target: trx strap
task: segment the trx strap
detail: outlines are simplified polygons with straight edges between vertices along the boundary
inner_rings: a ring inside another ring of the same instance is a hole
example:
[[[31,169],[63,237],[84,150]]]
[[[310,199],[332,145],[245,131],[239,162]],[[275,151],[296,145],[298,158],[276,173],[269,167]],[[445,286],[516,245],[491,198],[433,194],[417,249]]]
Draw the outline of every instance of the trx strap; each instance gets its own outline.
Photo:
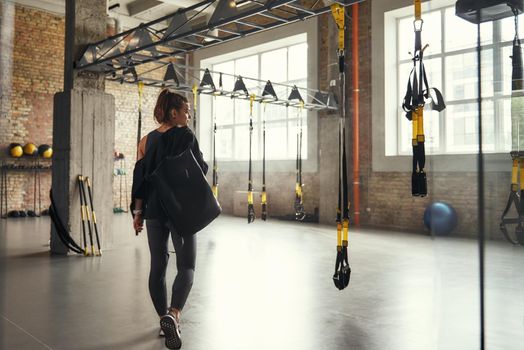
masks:
[[[89,199],[90,208],[91,214],[93,220],[93,224],[95,232],[95,236],[97,244],[98,251],[98,255],[102,255],[100,241],[98,229],[96,220],[96,216],[93,204],[93,198],[90,179],[89,177],[85,177],[85,181],[87,184]],[[84,190],[85,192],[85,187]]]
[[[249,137],[249,162],[248,185],[248,210],[247,217],[248,223],[252,223],[255,219],[255,214],[253,202],[253,197],[252,174],[252,145],[253,123],[253,104],[256,96],[252,93],[249,97],[250,109]]]
[[[515,245],[519,244],[524,245],[524,200],[522,199],[524,195],[524,152],[511,152],[513,162],[510,193],[506,206],[501,217],[500,229],[506,239],[511,243]],[[515,218],[505,218],[511,207],[513,203],[519,217]],[[509,233],[506,225],[512,225],[516,224],[515,233],[516,239],[512,238]],[[519,169],[520,171],[520,180],[519,177]]]
[[[341,88],[341,114],[339,126],[339,160],[338,171],[339,175],[338,182],[338,203],[336,220],[337,224],[337,251],[335,267],[335,272],[333,276],[333,281],[337,289],[341,290],[348,286],[350,279],[351,270],[348,259],[348,246],[349,212],[348,183],[347,176],[345,130],[345,41],[344,37],[345,23],[345,14],[344,7],[339,4],[333,4],[331,7],[332,13],[338,28],[338,48],[337,52],[339,59],[339,80]]]
[[[79,175],[77,178],[77,183],[79,192],[80,204],[81,215],[82,225],[82,231],[83,243],[84,255],[88,257],[89,253],[87,248],[86,229],[85,227],[86,223],[86,213],[87,209],[85,207],[82,194],[82,189],[81,191],[82,185],[82,176]]]
[[[423,197],[427,195],[427,179],[425,169],[425,143],[423,111],[426,99],[432,98],[432,109],[441,112],[445,107],[444,98],[438,89],[429,87],[423,61],[423,52],[427,46],[427,44],[423,49],[421,36],[423,24],[421,16],[421,0],[414,0],[415,13],[414,27],[415,35],[415,48],[413,56],[413,68],[408,79],[406,95],[405,95],[402,106],[408,120],[412,121],[412,142],[413,158],[412,181],[412,195]],[[431,91],[435,93],[435,98],[431,95]]]
[[[524,152],[520,151],[520,130],[523,96],[523,67],[521,45],[518,33],[518,10],[512,9],[515,16],[515,36],[513,41],[512,64],[512,96],[511,103],[512,125],[512,147],[517,150],[509,153],[512,159],[512,172],[510,190],[510,194],[505,208],[501,217],[500,229],[504,236],[510,243],[524,245]],[[517,218],[505,218],[513,204],[517,213]],[[510,234],[506,225],[516,225],[515,230],[515,239]]]
[[[292,89],[290,94],[288,100],[299,100],[299,105],[297,113],[297,145],[296,168],[295,198],[294,205],[295,215],[295,219],[301,221],[306,217],[306,215],[303,203],[303,194],[302,171],[302,158],[301,154],[302,146],[302,113],[304,106],[304,101],[302,98],[298,89],[295,85]],[[285,106],[288,107],[289,103]]]
[[[216,95],[214,95],[214,110],[215,108],[213,115],[213,139],[212,143],[213,151],[213,162],[212,187],[212,191],[216,199],[218,199],[218,173],[216,154],[216,134],[217,130],[216,117]]]
[[[263,138],[263,148],[262,171],[262,182],[261,205],[261,219],[266,222],[267,216],[267,196],[266,191],[265,168],[265,164],[266,156],[265,158],[266,138],[266,122],[265,118],[266,108],[266,104],[267,103],[263,102],[263,118],[262,122],[263,128],[262,134]]]
[[[262,118],[263,126],[263,149],[262,172],[262,182],[261,205],[261,219],[265,221],[267,218],[267,198],[265,174],[266,174],[265,168],[266,158],[266,111],[267,101],[274,101],[279,100],[270,81],[268,80],[263,90],[261,102],[263,106],[263,114]]]
[[[89,240],[91,249],[91,254],[95,256],[95,253],[93,241],[93,231],[91,221],[91,214],[89,210],[88,205],[86,193],[84,185],[85,178],[84,177],[80,175],[79,177],[80,181],[79,186],[80,184],[81,194],[85,208],[86,215],[87,219],[87,224],[89,236]]]
[[[198,87],[195,83],[192,88],[193,98],[193,111],[194,109],[193,118],[193,128],[194,132],[196,132],[197,124],[197,101]]]
[[[296,170],[295,202],[294,204],[295,214],[296,220],[300,221],[304,219],[306,215],[304,206],[303,201],[303,194],[302,171],[302,158],[301,154],[302,148],[302,136],[303,132],[302,127],[302,113],[304,102],[301,100],[300,105],[298,112],[297,129],[297,147]]]
[[[142,104],[143,90],[144,84],[141,80],[138,83],[138,93],[139,97],[138,104],[138,122],[137,141],[137,145],[139,145],[141,138],[142,115]]]
[[[213,94],[214,98],[214,109],[213,120],[214,124],[213,129],[213,176],[212,174],[213,182],[212,191],[216,199],[218,200],[218,170],[216,154],[216,134],[217,130],[216,115],[216,94],[222,95],[223,89],[222,77],[222,73],[220,73],[219,78],[219,91]],[[215,86],[211,78],[210,83],[215,92],[216,91]],[[210,79],[211,77],[210,73],[209,75]]]

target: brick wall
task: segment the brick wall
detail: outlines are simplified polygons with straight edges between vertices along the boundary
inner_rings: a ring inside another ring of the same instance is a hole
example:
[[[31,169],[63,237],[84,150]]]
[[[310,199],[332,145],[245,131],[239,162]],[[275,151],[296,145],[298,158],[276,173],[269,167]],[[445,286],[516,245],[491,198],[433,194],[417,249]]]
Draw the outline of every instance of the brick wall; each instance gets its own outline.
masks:
[[[11,23],[14,43],[12,53],[11,78],[12,82],[10,98],[8,104],[9,108],[0,117],[0,147],[1,157],[5,157],[8,144],[14,142],[24,144],[31,141],[37,145],[52,142],[52,111],[53,95],[62,89],[63,81],[63,55],[64,33],[64,19],[58,16],[28,8],[16,6],[14,10],[14,22]],[[33,209],[33,173],[12,170],[9,174],[9,194],[8,199],[9,209]],[[45,208],[49,205],[48,194],[51,182],[50,171],[42,171],[41,176],[41,190],[42,204]],[[1,50],[2,54],[7,54],[8,47],[2,46]],[[3,25],[9,25],[9,21],[4,21]],[[22,159],[19,163],[28,161]]]
[[[423,232],[422,215],[427,204],[435,200],[443,200],[453,204],[459,215],[459,225],[456,231],[462,234],[475,234],[477,227],[477,179],[475,173],[439,173],[429,174],[428,181],[432,190],[428,198],[413,198],[409,195],[410,185],[409,169],[405,172],[373,172],[371,164],[372,145],[371,134],[372,127],[371,120],[371,2],[367,1],[360,4],[360,148],[361,222],[363,226],[372,226],[419,232]],[[52,95],[62,89],[64,22],[63,18],[43,12],[16,6],[15,16],[11,107],[8,114],[0,116],[0,144],[3,148],[11,142],[21,142],[50,143],[52,138]],[[116,150],[126,155],[126,161],[128,198],[131,189],[132,171],[136,155],[136,142],[138,107],[137,86],[106,82],[106,91],[114,95],[116,104]],[[319,16],[319,85],[321,89],[329,89],[329,81],[337,76],[333,22],[330,14]],[[489,235],[498,238],[498,218],[507,196],[509,172],[501,172],[486,174],[486,216]],[[268,193],[270,213],[274,215],[284,215],[292,212],[294,177],[294,172],[284,172],[268,178]],[[318,173],[304,174],[306,210],[312,213],[315,207],[335,203],[332,197],[336,194],[336,188],[328,180],[326,188],[322,189],[321,168]],[[9,200],[11,209],[31,209],[33,204],[33,178],[31,173],[13,172],[9,178],[10,194]],[[220,176],[220,198],[225,213],[233,213],[233,191],[247,189],[247,172],[223,172]],[[146,87],[144,92],[142,136],[155,127],[152,112],[159,89]],[[347,128],[351,131],[352,105],[351,88],[351,34],[349,29],[347,51],[348,117]],[[319,120],[319,138],[333,136],[328,132],[321,136],[326,124],[331,131],[333,114],[321,113]],[[48,205],[47,194],[50,184],[49,173],[44,172],[42,178],[43,204]],[[113,203],[119,207],[120,178],[115,177]],[[352,174],[351,132],[349,131],[348,155],[349,173]],[[327,215],[326,223],[332,222],[331,215]],[[260,173],[254,173],[254,179],[260,179]],[[319,160],[320,164],[326,155],[325,151]],[[327,168],[334,168],[336,164],[327,164]],[[3,46],[0,54],[6,54]],[[319,140],[319,147],[325,143]]]

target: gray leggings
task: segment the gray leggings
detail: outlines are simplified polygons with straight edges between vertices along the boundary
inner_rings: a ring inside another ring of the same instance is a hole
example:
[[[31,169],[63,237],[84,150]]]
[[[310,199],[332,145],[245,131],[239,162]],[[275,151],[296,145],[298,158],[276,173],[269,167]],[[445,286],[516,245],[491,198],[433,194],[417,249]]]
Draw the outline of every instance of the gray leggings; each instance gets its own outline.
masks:
[[[149,219],[146,222],[148,240],[151,258],[151,266],[149,278],[149,291],[155,308],[158,315],[162,316],[166,314],[167,306],[167,291],[165,278],[167,266],[169,258],[168,247],[168,241],[170,234],[175,250],[176,256],[177,274],[173,283],[171,301],[170,307],[182,310],[185,304],[193,283],[196,257],[196,235],[191,235],[183,237],[178,234],[172,229],[168,223],[159,220]]]

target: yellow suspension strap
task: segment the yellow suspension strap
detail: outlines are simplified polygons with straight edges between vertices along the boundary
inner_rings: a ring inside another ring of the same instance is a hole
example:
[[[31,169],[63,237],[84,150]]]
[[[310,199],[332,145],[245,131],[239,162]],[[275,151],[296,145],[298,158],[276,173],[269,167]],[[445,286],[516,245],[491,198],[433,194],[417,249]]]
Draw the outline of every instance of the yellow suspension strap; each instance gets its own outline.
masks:
[[[301,154],[302,150],[302,138],[303,134],[302,115],[303,110],[304,106],[304,101],[300,99],[300,103],[298,111],[297,128],[297,147],[296,170],[295,202],[294,207],[296,220],[302,221],[305,218],[306,214],[303,202],[303,194],[302,171],[302,158]]]
[[[89,254],[87,247],[86,229],[85,227],[87,218],[86,217],[86,210],[83,199],[82,192],[82,184],[83,178],[80,174],[77,178],[77,182],[79,191],[80,205],[81,214],[82,226],[83,248],[83,252],[85,256],[88,256]]]
[[[512,160],[512,171],[510,193],[506,206],[501,217],[500,229],[506,239],[511,243],[515,245],[519,244],[524,245],[524,202],[523,198],[524,194],[524,152],[514,151],[510,153]],[[505,218],[511,207],[513,203],[518,216],[515,218]],[[516,225],[515,232],[515,239],[509,233],[506,225]]]
[[[93,224],[95,232],[96,242],[97,242],[98,254],[94,254],[100,256],[102,255],[100,241],[98,228],[96,218],[95,210],[94,210],[92,188],[91,184],[90,179],[89,177],[85,177],[85,182],[87,183],[87,187],[88,191],[90,208],[93,221]]]
[[[194,84],[192,88],[193,100],[193,111],[194,109],[193,118],[193,130],[196,134],[197,130],[197,105],[198,89],[198,85],[196,84]]]
[[[142,107],[143,91],[144,83],[141,81],[139,81],[138,84],[138,125],[137,130],[138,128],[137,135],[137,145],[139,145],[141,138],[142,115]]]
[[[524,152],[520,151],[521,147],[520,133],[521,131],[522,110],[524,95],[524,76],[522,54],[522,50],[518,32],[518,11],[513,9],[515,17],[515,34],[513,42],[512,63],[512,87],[511,106],[512,128],[512,149],[517,151],[509,152],[512,159],[512,171],[510,193],[506,206],[501,217],[500,229],[506,239],[511,243],[515,245],[519,244],[524,245]],[[518,215],[516,218],[505,218],[513,203]],[[516,225],[515,232],[515,239],[510,235],[506,225]]]
[[[427,178],[425,170],[425,160],[426,162],[425,152],[424,115],[423,111],[426,99],[432,98],[432,109],[440,112],[445,109],[445,105],[443,97],[439,90],[435,88],[429,88],[426,74],[423,62],[423,53],[428,44],[422,49],[422,40],[421,36],[422,32],[423,22],[421,14],[421,0],[414,0],[414,16],[415,46],[413,56],[413,68],[408,79],[407,89],[402,106],[406,114],[407,119],[412,121],[412,149],[413,153],[412,176],[412,195],[423,197],[427,195]],[[433,90],[435,96],[430,95]]]
[[[345,122],[346,118],[345,107],[345,14],[345,8],[336,2],[331,6],[332,14],[338,29],[338,46],[337,53],[339,60],[339,82],[341,90],[341,111],[339,127],[339,139],[338,194],[337,221],[337,253],[335,267],[335,272],[333,276],[333,281],[338,290],[342,290],[348,286],[350,279],[351,270],[348,260],[348,247],[349,213],[348,186],[345,143]]]
[[[265,168],[265,164],[266,156],[265,158],[266,140],[266,122],[265,118],[266,108],[266,102],[262,102],[263,110],[263,121],[262,119],[263,126],[263,148],[262,171],[262,182],[261,205],[261,219],[266,222],[267,216],[267,200],[266,187]]]
[[[248,186],[248,213],[247,215],[248,223],[252,223],[255,219],[255,214],[253,202],[253,196],[252,173],[252,145],[253,123],[253,105],[255,98],[255,94],[249,95],[250,111],[249,135],[249,163]]]
[[[213,114],[213,172],[212,176],[213,180],[212,187],[212,191],[216,199],[218,199],[218,171],[216,155],[216,135],[217,131],[216,114],[216,95],[214,95],[214,108],[215,110]]]
[[[86,255],[95,255],[93,240],[93,234],[91,222],[91,214],[88,208],[88,204],[87,200],[86,191],[84,185],[85,178],[84,177],[80,175],[79,177],[80,183],[79,183],[81,191],[81,195],[83,200],[86,215],[87,219],[87,223],[89,236],[90,245],[91,249],[91,253],[88,252]]]

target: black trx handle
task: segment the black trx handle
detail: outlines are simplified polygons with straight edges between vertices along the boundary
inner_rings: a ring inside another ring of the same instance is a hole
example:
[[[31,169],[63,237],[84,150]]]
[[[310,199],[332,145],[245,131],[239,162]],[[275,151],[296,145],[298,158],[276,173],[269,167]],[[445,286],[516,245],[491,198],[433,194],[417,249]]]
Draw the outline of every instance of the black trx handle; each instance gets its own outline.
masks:
[[[253,120],[253,103],[255,99],[255,95],[253,93],[250,97],[250,112],[249,135],[249,162],[248,185],[248,210],[247,217],[248,223],[252,223],[255,219],[255,214],[253,200],[252,172],[252,143],[253,123],[252,118]]]

